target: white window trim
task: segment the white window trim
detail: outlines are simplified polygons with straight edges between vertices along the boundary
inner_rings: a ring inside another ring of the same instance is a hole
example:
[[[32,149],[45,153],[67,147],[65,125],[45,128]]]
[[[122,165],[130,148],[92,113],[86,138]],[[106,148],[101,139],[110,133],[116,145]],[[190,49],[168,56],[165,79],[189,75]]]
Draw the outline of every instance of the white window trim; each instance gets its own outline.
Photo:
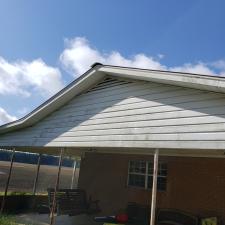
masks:
[[[128,166],[128,170],[127,185],[128,187],[137,188],[145,189],[146,190],[150,189],[152,188],[148,188],[148,178],[149,176],[153,177],[153,174],[148,174],[148,169],[149,163],[153,163],[152,161],[136,160],[129,160]],[[144,161],[146,164],[146,169],[145,174],[143,173],[130,172],[130,162],[132,161]],[[129,185],[129,180],[130,176],[129,176],[130,174],[135,175],[140,175],[145,176],[145,187],[140,187],[132,185]],[[158,173],[158,178],[167,178],[167,175],[159,175]],[[159,171],[160,169],[161,164],[165,164],[163,162],[159,162]]]

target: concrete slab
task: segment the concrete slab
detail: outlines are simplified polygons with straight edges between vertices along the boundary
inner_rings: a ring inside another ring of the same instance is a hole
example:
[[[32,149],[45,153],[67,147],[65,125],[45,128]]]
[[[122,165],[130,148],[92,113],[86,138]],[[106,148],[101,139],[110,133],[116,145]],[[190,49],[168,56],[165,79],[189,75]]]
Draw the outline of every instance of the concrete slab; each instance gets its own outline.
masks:
[[[72,217],[65,215],[61,215],[63,216],[56,216],[55,219],[55,225],[96,225],[100,225],[103,223],[98,223],[93,220],[93,216],[85,215],[74,216]],[[20,214],[16,216],[16,220],[20,223],[25,223],[33,225],[49,225],[49,215],[47,214],[30,213],[28,214]]]

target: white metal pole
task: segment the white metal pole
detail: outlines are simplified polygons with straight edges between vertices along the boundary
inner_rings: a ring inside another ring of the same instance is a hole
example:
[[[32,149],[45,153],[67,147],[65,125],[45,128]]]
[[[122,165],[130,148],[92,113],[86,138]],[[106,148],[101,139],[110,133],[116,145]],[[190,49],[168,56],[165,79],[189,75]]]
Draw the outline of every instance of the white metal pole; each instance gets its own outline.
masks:
[[[50,212],[50,225],[53,225],[54,223],[54,215],[56,207],[56,192],[58,191],[60,176],[62,163],[64,150],[65,149],[61,148],[59,162],[58,167],[58,171],[57,178],[55,186],[53,198],[51,211]]]
[[[150,225],[155,225],[155,219],[156,203],[157,187],[158,168],[158,163],[159,151],[160,150],[156,149],[154,155],[154,166],[153,179],[152,190],[151,207],[150,221]]]
[[[76,174],[77,162],[75,159],[74,164],[73,171],[71,183],[71,188],[72,190],[74,186],[74,182]]]
[[[39,154],[38,158],[37,167],[36,176],[34,181],[33,190],[33,195],[37,194],[36,193],[37,186],[39,175],[40,168],[41,158],[41,154]]]
[[[78,161],[77,159],[77,168],[79,168],[78,173],[77,171],[76,184],[76,189],[78,187],[79,183],[80,170],[82,161],[82,159],[81,157]],[[83,157],[83,159],[84,159],[84,158]]]
[[[6,199],[9,185],[11,177],[12,170],[15,157],[15,149],[12,150],[11,159],[10,166],[7,180],[5,188],[4,195],[2,200],[0,213],[2,214],[4,210],[5,204]]]

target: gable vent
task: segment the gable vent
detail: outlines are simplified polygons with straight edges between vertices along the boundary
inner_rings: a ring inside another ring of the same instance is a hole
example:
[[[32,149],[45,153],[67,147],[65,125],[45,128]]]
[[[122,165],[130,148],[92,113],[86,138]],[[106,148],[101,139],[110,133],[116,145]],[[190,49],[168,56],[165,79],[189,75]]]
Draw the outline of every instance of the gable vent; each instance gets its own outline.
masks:
[[[100,82],[95,86],[86,92],[86,93],[96,91],[105,89],[110,87],[122,85],[132,83],[129,81],[119,80],[114,78],[108,77],[106,78]]]

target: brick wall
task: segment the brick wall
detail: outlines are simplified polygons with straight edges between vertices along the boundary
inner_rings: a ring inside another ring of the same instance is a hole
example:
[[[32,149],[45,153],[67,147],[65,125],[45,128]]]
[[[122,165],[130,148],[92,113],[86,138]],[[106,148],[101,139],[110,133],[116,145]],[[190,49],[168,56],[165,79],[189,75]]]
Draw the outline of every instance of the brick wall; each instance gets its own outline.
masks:
[[[225,159],[198,158],[176,157],[160,157],[160,161],[166,162],[168,166],[167,190],[164,192],[158,192],[157,197],[157,208],[174,208],[186,211],[199,216],[218,216],[225,220]],[[127,203],[131,201],[143,204],[149,204],[151,201],[151,191],[127,186],[128,164],[129,160],[152,160],[152,156],[106,154],[88,153],[85,157],[81,164],[80,176],[79,181],[79,186],[87,190],[88,194],[92,195],[93,199],[99,199],[102,212],[102,214],[113,214],[125,208]]]

